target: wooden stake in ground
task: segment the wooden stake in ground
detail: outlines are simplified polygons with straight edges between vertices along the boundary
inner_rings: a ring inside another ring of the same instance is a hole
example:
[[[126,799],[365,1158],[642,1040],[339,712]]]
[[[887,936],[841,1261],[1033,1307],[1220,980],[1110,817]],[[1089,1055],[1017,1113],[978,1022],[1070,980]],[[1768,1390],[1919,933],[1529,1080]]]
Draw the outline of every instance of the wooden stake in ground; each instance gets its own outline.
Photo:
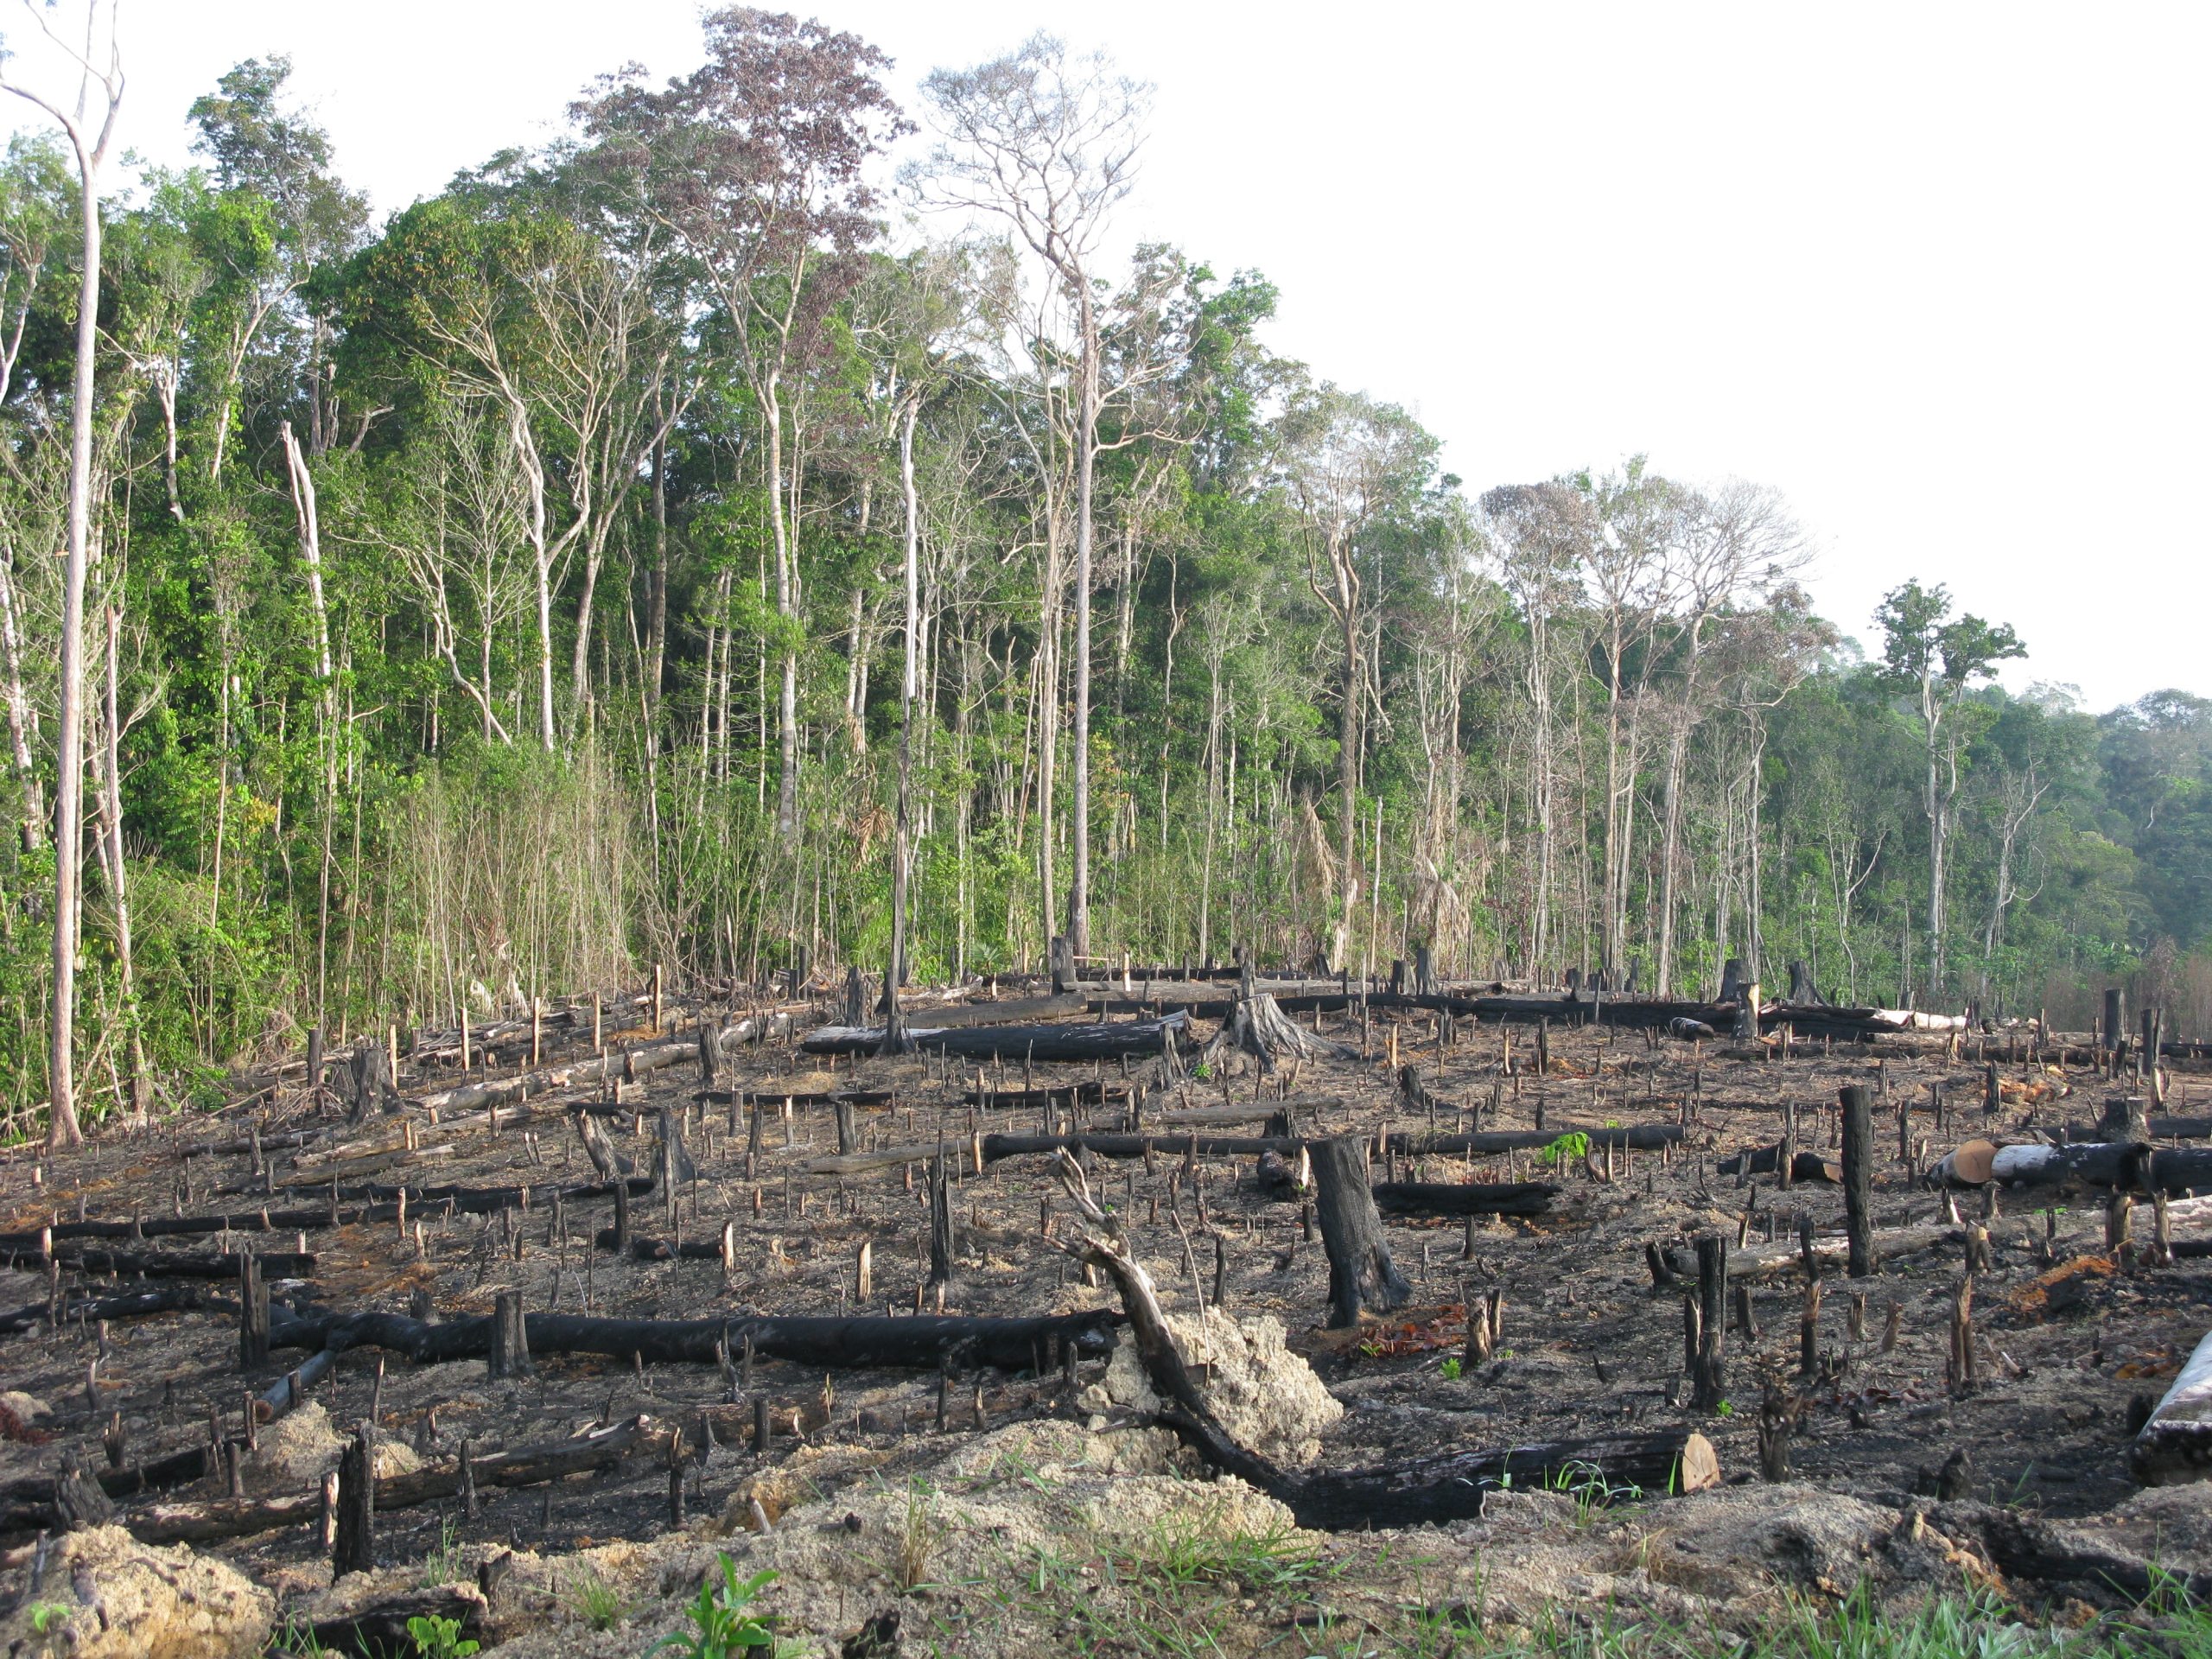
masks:
[[[1328,1325],[1333,1329],[1357,1325],[1362,1312],[1385,1313],[1404,1305],[1411,1298],[1412,1288],[1399,1273],[1390,1255],[1370,1186],[1362,1147],[1356,1137],[1338,1137],[1313,1143],[1308,1147],[1317,1186],[1318,1212],[1331,1274]]]

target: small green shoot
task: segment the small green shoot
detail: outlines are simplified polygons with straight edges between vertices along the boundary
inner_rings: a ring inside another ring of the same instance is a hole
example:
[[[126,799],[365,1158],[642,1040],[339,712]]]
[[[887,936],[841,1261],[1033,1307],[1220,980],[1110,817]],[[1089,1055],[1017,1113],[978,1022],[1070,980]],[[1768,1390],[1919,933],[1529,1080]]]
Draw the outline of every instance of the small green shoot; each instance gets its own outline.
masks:
[[[409,1618],[406,1628],[421,1659],[467,1659],[480,1650],[480,1642],[461,1637],[461,1621],[433,1615],[420,1615]]]
[[[1447,1382],[1459,1380],[1462,1374],[1462,1362],[1457,1356],[1443,1359],[1440,1367],[1440,1376]]]

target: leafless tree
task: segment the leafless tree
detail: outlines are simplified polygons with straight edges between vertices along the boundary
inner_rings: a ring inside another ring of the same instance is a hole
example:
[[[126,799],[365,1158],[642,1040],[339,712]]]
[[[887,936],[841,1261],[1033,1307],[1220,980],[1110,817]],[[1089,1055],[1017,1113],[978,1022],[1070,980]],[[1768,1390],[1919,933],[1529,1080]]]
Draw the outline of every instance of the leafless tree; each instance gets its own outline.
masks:
[[[0,63],[0,86],[36,105],[61,127],[76,157],[79,175],[83,247],[73,396],[69,518],[61,622],[55,824],[57,868],[49,1065],[49,1146],[79,1145],[83,1138],[76,1110],[73,1023],[83,778],[83,620],[90,529],[94,378],[101,252],[99,176],[107,156],[125,86],[111,6],[108,9],[105,50],[100,48],[101,0],[86,0],[83,47],[78,48],[57,35],[35,0],[23,1],[41,34],[78,71],[77,96],[71,110],[18,82],[5,65]],[[90,125],[88,105],[95,86],[105,97],[97,132]]]
[[[1100,243],[1111,210],[1131,188],[1150,89],[1116,73],[1103,55],[1077,57],[1056,37],[1039,32],[1014,53],[966,70],[936,70],[924,84],[941,143],[912,176],[936,205],[1000,216],[1057,279],[1071,316],[1074,336],[1075,466],[1074,583],[1076,607],[1071,863],[1066,931],[1075,953],[1089,952],[1090,602],[1098,417],[1103,396],[1100,318],[1093,284]]]

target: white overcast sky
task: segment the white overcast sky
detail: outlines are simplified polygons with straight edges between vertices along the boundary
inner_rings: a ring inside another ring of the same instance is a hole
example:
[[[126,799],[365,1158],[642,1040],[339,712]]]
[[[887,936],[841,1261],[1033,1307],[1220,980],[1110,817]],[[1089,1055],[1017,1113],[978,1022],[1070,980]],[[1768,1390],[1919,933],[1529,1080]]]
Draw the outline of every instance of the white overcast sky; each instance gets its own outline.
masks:
[[[2032,653],[2006,680],[2070,683],[2097,709],[2171,685],[2212,696],[2203,641],[2212,519],[2197,512],[2212,383],[2206,185],[2212,8],[2194,6],[1478,4],[974,3],[824,0],[811,13],[888,51],[902,103],[928,68],[992,56],[1042,26],[1158,86],[1144,175],[1119,228],[1179,244],[1220,270],[1259,269],[1282,289],[1270,344],[1327,377],[1409,406],[1446,441],[1446,463],[1477,489],[1649,453],[1658,468],[1697,481],[1742,475],[1783,489],[1822,550],[1811,582],[1825,612],[1863,639],[1879,594],[1908,577],[1948,583],[1964,607],[2017,626]],[[289,53],[297,92],[333,133],[343,175],[389,212],[504,146],[543,140],[587,80],[631,59],[666,75],[699,60],[695,0],[124,0],[124,144],[159,161],[185,160],[188,103],[243,57]],[[0,31],[22,44],[30,19],[0,0]]]

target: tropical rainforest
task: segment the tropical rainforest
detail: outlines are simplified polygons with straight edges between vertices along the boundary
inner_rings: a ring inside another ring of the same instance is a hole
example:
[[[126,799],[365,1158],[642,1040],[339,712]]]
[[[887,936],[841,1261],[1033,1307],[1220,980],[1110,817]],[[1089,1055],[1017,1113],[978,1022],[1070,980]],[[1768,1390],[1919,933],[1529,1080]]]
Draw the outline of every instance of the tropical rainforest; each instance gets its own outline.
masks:
[[[8,728],[0,881],[0,1084],[15,1133],[186,1106],[211,1069],[264,1045],[479,1015],[650,975],[743,980],[850,963],[918,983],[1037,965],[1053,939],[1103,963],[1256,958],[1369,975],[1426,944],[1448,975],[1709,994],[1731,957],[1770,982],[1796,960],[1834,1000],[2085,1021],[2095,991],[2125,981],[2192,1031],[2212,1012],[2212,702],[2176,690],[2101,714],[2004,667],[2038,644],[1961,607],[1932,569],[1866,616],[1822,617],[1806,591],[1819,536],[1758,482],[1669,476],[1643,457],[1560,456],[1554,477],[1465,480],[1405,407],[1268,348],[1276,289],[1225,249],[1131,245],[1117,233],[1137,177],[1148,90],[1042,35],[986,64],[935,70],[901,108],[880,52],[819,22],[732,9],[709,15],[698,67],[664,83],[620,73],[582,91],[555,143],[504,151],[379,222],[272,56],[241,63],[190,107],[195,165],[174,171],[107,154],[99,60],[87,107],[48,88],[0,173],[0,675]]]

